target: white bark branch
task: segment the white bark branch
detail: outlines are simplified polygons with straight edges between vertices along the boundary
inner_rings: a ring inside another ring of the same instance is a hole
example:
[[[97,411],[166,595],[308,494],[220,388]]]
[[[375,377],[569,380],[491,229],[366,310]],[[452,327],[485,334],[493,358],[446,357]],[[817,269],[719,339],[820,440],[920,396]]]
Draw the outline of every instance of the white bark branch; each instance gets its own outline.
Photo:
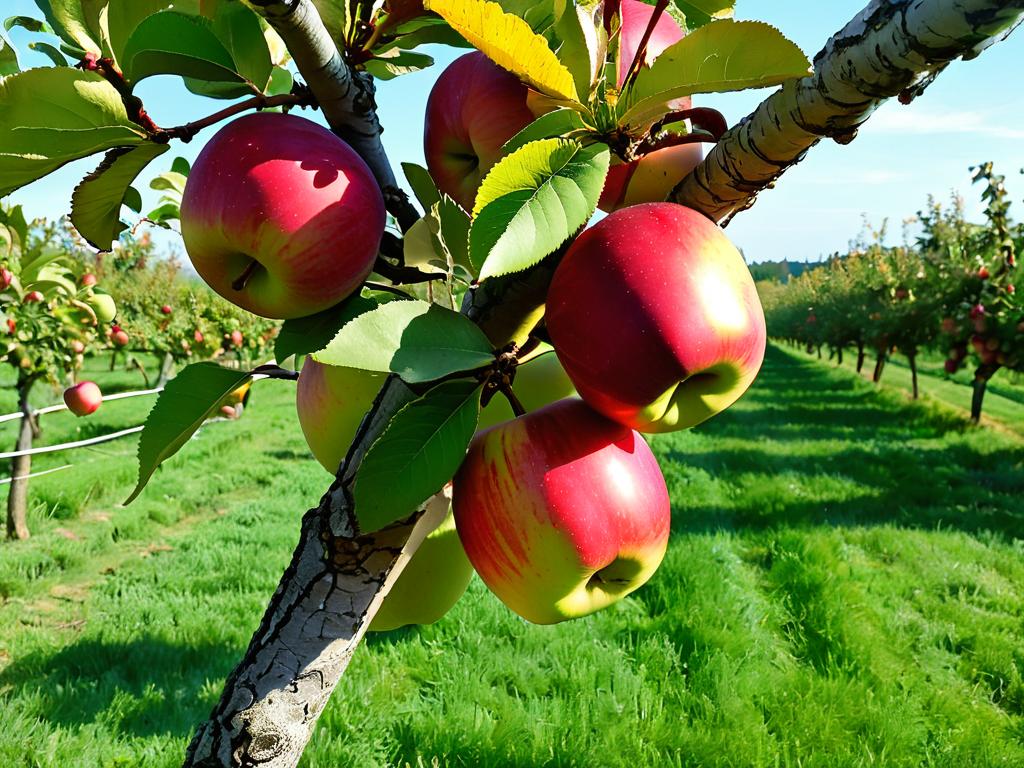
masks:
[[[898,96],[906,103],[923,90],[945,66],[959,57],[970,58],[1020,24],[1024,0],[874,0],[829,41],[815,59],[814,75],[789,82],[760,105],[755,112],[725,134],[701,165],[678,185],[669,199],[701,211],[717,222],[751,206],[760,191],[770,187],[791,166],[802,160],[807,151],[825,137],[844,144],[854,140],[858,128],[885,99]]]

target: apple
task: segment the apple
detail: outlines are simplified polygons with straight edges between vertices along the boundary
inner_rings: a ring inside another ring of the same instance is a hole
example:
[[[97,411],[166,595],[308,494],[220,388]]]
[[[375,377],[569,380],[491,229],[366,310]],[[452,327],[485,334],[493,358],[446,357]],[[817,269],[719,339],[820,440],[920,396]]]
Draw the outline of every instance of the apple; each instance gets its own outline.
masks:
[[[0,268],[0,290],[8,288],[13,281],[13,274],[7,268]]]
[[[117,311],[115,301],[110,295],[102,293],[95,293],[84,301],[93,311],[96,314],[97,322],[101,324],[106,324],[111,322],[116,316]]]
[[[982,280],[986,280],[990,277],[990,273],[987,267],[982,266],[977,273],[978,278]]]
[[[462,547],[452,514],[450,510],[440,525],[425,538],[413,555],[386,596],[368,628],[372,632],[388,631],[412,624],[422,625],[434,623],[443,617],[464,594],[473,576],[473,569]]]
[[[97,279],[95,275],[91,273],[86,273],[81,276],[79,281],[80,285],[84,287],[90,287],[96,285]]]
[[[472,211],[477,191],[485,175],[500,158],[502,145],[534,120],[534,115],[527,103],[528,88],[513,75],[500,67],[477,50],[460,56],[443,71],[432,88],[426,107],[424,137],[424,154],[430,174],[440,191],[448,195],[468,211]]]
[[[217,293],[241,307],[261,316],[286,319],[311,315],[337,304],[357,289],[372,270],[385,225],[384,199],[370,169],[354,150],[327,129],[302,117],[265,112],[245,116],[226,125],[207,143],[192,167],[181,203],[181,229],[186,249],[196,270]]]
[[[111,338],[115,345],[122,347],[128,346],[129,340],[129,336],[125,331],[118,329],[112,333]]]
[[[71,340],[70,347],[73,353],[77,355],[81,354],[85,351],[85,347],[84,343],[79,340]]]
[[[36,290],[32,290],[24,296],[24,303],[33,303],[42,302],[44,299],[44,295],[40,291]]]
[[[555,401],[576,395],[575,389],[550,346],[545,344],[543,348],[547,349],[536,357],[517,367],[512,389],[517,398],[528,412],[534,411]],[[513,419],[515,415],[506,397],[498,392],[481,412],[477,431],[487,429],[505,421]]]
[[[8,333],[12,335],[16,333],[16,321],[11,318],[7,318],[6,322]]]
[[[243,334],[239,330],[235,330],[231,332],[229,339],[232,345],[236,347],[242,347],[244,340]]]
[[[553,275],[547,300],[546,326],[559,358],[581,397],[597,411],[631,428],[647,432],[667,432],[694,426],[733,404],[754,380],[763,360],[766,342],[765,320],[754,284],[743,258],[719,227],[694,210],[670,203],[649,203],[616,211],[583,233],[570,247]]]
[[[299,422],[308,445],[315,458],[332,474],[336,473],[346,454],[362,418],[369,409],[386,378],[386,374],[377,374],[355,369],[324,365],[307,356],[300,373],[297,386],[296,405]]]
[[[640,434],[602,416],[577,399],[565,399],[476,435],[453,482],[453,503],[456,526],[466,554],[483,581],[509,608],[533,623],[549,624],[591,613],[613,603],[643,585],[658,567],[666,550],[670,525],[670,503],[667,489],[656,459]]]
[[[63,397],[65,403],[70,411],[79,417],[85,416],[94,413],[100,406],[102,402],[102,393],[99,387],[94,381],[81,381],[75,385],[64,390]]]
[[[949,374],[955,374],[959,368],[960,364],[959,360],[953,359],[947,359],[944,364],[945,371]]]
[[[204,335],[199,330],[195,330],[193,336],[195,343],[202,343],[204,340]]]
[[[163,304],[160,309],[161,313],[165,315],[169,315],[172,313],[172,309],[171,305]]]

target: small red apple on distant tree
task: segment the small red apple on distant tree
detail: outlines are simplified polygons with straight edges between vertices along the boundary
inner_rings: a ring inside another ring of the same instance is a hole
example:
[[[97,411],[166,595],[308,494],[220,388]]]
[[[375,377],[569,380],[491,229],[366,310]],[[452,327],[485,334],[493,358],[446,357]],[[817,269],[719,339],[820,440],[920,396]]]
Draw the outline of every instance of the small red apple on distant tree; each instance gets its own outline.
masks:
[[[13,274],[6,268],[0,268],[0,290],[3,290],[9,287],[13,281]]]
[[[81,276],[79,281],[80,285],[84,287],[91,287],[97,284],[97,278],[95,274],[91,273],[86,273]]]
[[[766,341],[765,320],[753,281],[743,258],[719,227],[694,210],[670,203],[652,203],[618,210],[583,233],[570,247],[553,276],[547,300],[546,325],[558,357],[583,400],[604,415],[640,431],[663,432],[692,427],[733,404],[752,383],[763,361]]]
[[[266,112],[239,117],[220,130],[205,146],[191,169],[181,204],[181,231],[189,257],[199,274],[219,295],[258,315],[275,318],[294,318],[314,314],[338,303],[358,289],[373,267],[384,228],[385,212],[382,195],[370,169],[354,150],[324,127],[298,116]]]
[[[102,402],[102,393],[98,385],[92,381],[83,381],[64,390],[63,399],[69,410],[77,416],[81,417],[94,413],[100,406]]]
[[[977,276],[982,280],[986,280],[990,277],[990,273],[987,267],[983,266],[977,271]]]
[[[502,145],[533,121],[534,115],[527,103],[528,89],[517,77],[500,67],[477,50],[460,56],[443,71],[432,88],[426,107],[424,137],[424,153],[428,169],[439,190],[448,195],[468,211],[472,211],[477,191],[483,179],[500,157]]]
[[[193,336],[195,343],[202,343],[204,340],[204,335],[199,330],[195,330]]]
[[[119,328],[113,332],[111,336],[113,343],[119,347],[123,347],[127,346],[130,340],[128,334],[122,329]]]
[[[231,344],[235,347],[242,347],[244,340],[243,334],[238,330],[233,330],[230,334],[230,340]]]
[[[84,353],[85,349],[85,344],[81,341],[76,339],[71,341],[70,345],[71,349],[74,354],[80,354]]]
[[[547,624],[590,614],[624,597],[647,581],[660,563],[667,547],[670,521],[669,496],[658,463],[640,434],[599,415],[578,399],[562,400],[476,435],[453,482],[453,503],[457,530],[468,557],[486,585],[511,609],[533,623]]]
[[[12,318],[7,318],[6,322],[8,333],[12,335],[16,333],[16,321]]]
[[[36,303],[44,301],[44,295],[40,291],[36,290],[32,290],[25,295],[24,299],[24,303]]]
[[[161,313],[165,315],[169,315],[172,313],[172,309],[171,305],[163,304],[160,309]]]

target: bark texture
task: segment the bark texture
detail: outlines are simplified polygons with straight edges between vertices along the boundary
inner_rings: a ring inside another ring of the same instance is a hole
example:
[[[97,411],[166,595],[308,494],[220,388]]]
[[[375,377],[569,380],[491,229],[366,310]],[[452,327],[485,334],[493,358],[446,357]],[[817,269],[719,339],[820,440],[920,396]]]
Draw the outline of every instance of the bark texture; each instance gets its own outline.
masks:
[[[898,96],[905,104],[921,93],[940,71],[957,57],[971,58],[1020,23],[1024,0],[874,0],[830,40],[814,60],[814,75],[788,82],[750,115],[724,135],[702,164],[676,187],[670,199],[706,213],[712,219],[719,222],[752,205],[759,191],[772,187],[777,179],[824,137],[845,145],[854,139],[858,129],[884,100]]]
[[[30,532],[27,523],[27,514],[28,476],[31,472],[31,455],[15,456],[11,461],[11,473],[12,481],[8,490],[6,528],[8,538],[23,540],[29,538]],[[37,423],[28,399],[31,382],[20,382],[18,386],[19,400],[19,409],[22,414],[15,451],[27,451],[32,447],[33,439],[38,436],[39,431]]]
[[[319,716],[380,603],[413,552],[448,506],[446,501],[375,534],[358,535],[350,490],[363,454],[394,413],[413,396],[398,379],[389,379],[360,429],[332,487],[318,506],[304,515],[298,546],[243,659],[227,680],[222,697],[208,720],[200,725],[187,753],[185,766],[252,766],[290,768],[297,764]],[[382,147],[370,79],[349,69],[309,0],[249,0],[281,35],[334,130],[351,143],[375,172],[391,211],[405,229],[417,215],[402,195],[396,204],[394,177]],[[522,341],[541,316],[548,284],[558,255],[525,273],[487,281],[467,295],[462,311],[482,327],[496,347]],[[764,163],[760,148],[733,135],[719,157],[713,152],[702,168],[698,188],[708,193],[689,199],[684,184],[682,198],[714,219],[741,206],[761,188],[746,181],[747,168]],[[893,28],[887,41],[865,25],[829,46],[818,64],[824,72],[842,68],[845,60],[865,58],[898,59],[905,46],[901,30],[889,22],[906,12],[907,3],[875,3],[875,23]],[[786,157],[788,147],[800,155],[811,143],[808,132],[792,121],[782,121],[766,146],[781,149],[764,157]],[[977,47],[989,32],[964,32],[948,50],[947,60]],[[949,6],[998,4],[920,0],[917,16],[947,16]],[[819,95],[805,88],[787,96],[789,108],[815,113]],[[856,102],[877,104],[875,76],[852,83],[862,91]],[[979,29],[996,31],[1012,22],[1007,13],[992,12],[999,22],[978,18]],[[908,82],[935,68],[931,60],[920,59]],[[706,169],[724,162],[736,168],[735,176]],[[790,161],[771,164],[773,179]],[[727,199],[737,204],[723,207],[718,201]],[[759,117],[758,135],[767,134]],[[862,121],[871,110],[856,112]]]

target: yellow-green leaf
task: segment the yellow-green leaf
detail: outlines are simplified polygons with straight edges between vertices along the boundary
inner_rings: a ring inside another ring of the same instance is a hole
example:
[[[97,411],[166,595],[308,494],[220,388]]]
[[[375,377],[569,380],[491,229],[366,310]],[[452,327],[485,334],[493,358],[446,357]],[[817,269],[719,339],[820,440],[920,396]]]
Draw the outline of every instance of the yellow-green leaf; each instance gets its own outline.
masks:
[[[558,59],[544,38],[534,33],[525,20],[503,11],[499,4],[485,0],[426,0],[425,8],[437,13],[473,45],[498,64],[541,92],[558,99],[579,102],[579,97],[572,74]]]

